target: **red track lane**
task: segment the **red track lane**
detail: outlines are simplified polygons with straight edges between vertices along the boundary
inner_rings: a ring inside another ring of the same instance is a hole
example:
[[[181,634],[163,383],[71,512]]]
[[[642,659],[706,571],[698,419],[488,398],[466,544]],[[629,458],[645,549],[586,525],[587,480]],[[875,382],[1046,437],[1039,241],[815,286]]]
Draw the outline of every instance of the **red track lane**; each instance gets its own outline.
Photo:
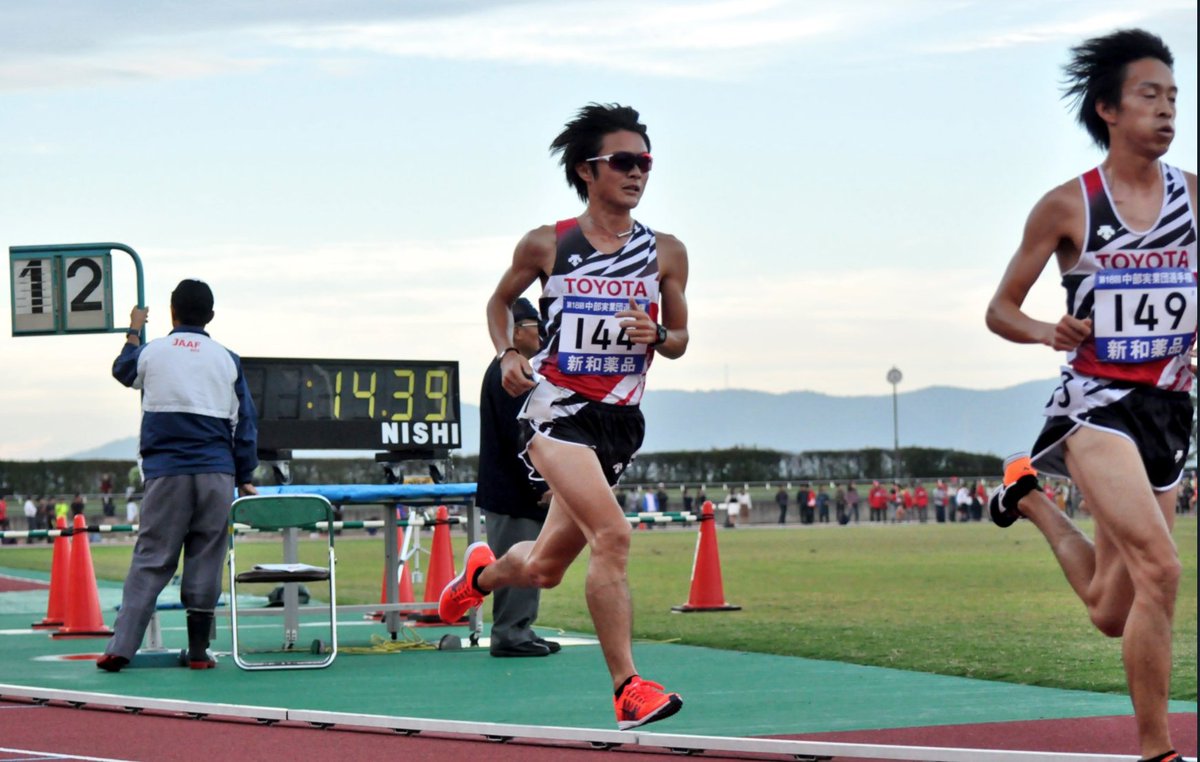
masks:
[[[408,737],[376,729],[317,729],[301,723],[283,723],[267,727],[251,721],[217,719],[199,720],[152,712],[136,715],[116,709],[76,709],[63,706],[0,701],[0,747],[37,750],[68,759],[72,755],[152,762],[231,760],[356,760],[400,755],[406,762],[438,762],[487,759],[491,762],[595,762],[679,758],[665,751],[631,747],[599,751],[580,745],[522,742],[500,743],[431,734]],[[1136,755],[1132,717],[1103,717],[812,734],[787,738],[895,745],[1103,753]],[[1194,757],[1197,743],[1197,714],[1171,715],[1172,734],[1180,751]],[[762,759],[761,755],[722,756],[706,753],[699,758],[712,761]],[[0,762],[15,757],[0,753]]]
[[[978,724],[810,734],[785,737],[794,740],[819,740],[891,745],[935,746],[1005,750],[1024,750],[1139,755],[1133,716],[1113,716]],[[1178,713],[1169,716],[1170,731],[1177,750],[1191,759],[1197,754],[1197,713]]]
[[[491,762],[601,762],[627,760],[679,759],[677,755],[634,747],[597,751],[582,745],[571,746],[521,742],[501,743],[425,734],[407,737],[389,731],[329,729],[323,730],[297,723],[283,723],[268,727],[246,720],[197,720],[150,712],[137,715],[114,709],[75,709],[67,707],[0,702],[0,746],[42,751],[59,755],[78,755],[145,762],[244,761],[326,762],[330,760],[402,759],[406,762],[446,762],[487,760]],[[748,759],[706,755],[702,758],[716,762]]]
[[[49,590],[49,584],[45,582],[15,577],[4,575],[0,575],[0,593],[24,591],[45,590]]]

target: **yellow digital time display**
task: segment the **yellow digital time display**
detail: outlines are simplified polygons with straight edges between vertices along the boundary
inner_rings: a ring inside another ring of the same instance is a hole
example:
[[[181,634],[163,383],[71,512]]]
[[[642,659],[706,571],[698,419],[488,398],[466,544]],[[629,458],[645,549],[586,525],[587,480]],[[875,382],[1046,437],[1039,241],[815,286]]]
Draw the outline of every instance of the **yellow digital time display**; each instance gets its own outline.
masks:
[[[448,449],[461,447],[459,381],[457,361],[398,361],[271,358],[242,358],[243,371],[258,413],[260,450],[305,449],[356,449],[403,450]]]

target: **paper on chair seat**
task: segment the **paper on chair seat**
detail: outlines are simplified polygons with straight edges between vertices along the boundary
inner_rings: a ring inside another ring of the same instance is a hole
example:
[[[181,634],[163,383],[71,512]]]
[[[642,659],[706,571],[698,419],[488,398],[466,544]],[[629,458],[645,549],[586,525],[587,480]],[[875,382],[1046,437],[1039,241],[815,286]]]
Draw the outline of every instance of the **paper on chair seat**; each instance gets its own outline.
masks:
[[[325,568],[302,563],[267,563],[263,564],[257,564],[252,568],[256,571],[283,572],[291,573],[304,572],[325,572]]]

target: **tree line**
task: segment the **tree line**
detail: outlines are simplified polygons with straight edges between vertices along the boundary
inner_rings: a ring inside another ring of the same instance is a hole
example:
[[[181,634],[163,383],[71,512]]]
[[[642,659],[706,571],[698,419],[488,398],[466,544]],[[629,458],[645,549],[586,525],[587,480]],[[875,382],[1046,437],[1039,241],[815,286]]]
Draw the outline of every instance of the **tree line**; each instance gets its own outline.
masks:
[[[911,447],[898,450],[898,460],[891,450],[874,448],[845,451],[814,451],[795,453],[766,449],[744,448],[648,453],[639,455],[624,475],[625,483],[709,483],[823,480],[898,480],[999,475],[1003,460],[995,455],[970,453],[944,449]],[[0,494],[55,495],[98,492],[102,474],[112,474],[115,492],[121,493],[132,478],[135,482],[134,462],[130,460],[62,461],[0,461]],[[351,458],[296,459],[290,463],[291,480],[296,484],[377,484],[385,482],[383,468],[372,460]],[[457,482],[475,481],[479,457],[454,455],[447,461],[436,463],[437,478]],[[430,464],[423,462],[403,463],[399,472],[418,477],[430,477]],[[270,465],[263,464],[255,478],[261,485],[278,483]]]

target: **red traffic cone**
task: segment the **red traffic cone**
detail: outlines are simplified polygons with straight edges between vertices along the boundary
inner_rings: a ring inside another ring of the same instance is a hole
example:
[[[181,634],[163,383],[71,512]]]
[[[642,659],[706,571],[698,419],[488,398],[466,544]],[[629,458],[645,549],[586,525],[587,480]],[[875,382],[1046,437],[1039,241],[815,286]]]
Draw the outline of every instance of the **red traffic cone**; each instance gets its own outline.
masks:
[[[46,618],[30,626],[36,629],[57,629],[64,625],[68,598],[68,586],[70,555],[70,543],[67,537],[60,534],[54,541],[48,604]],[[58,517],[57,522],[57,530],[63,530],[66,526],[65,517]]]
[[[439,599],[442,591],[456,577],[448,519],[448,509],[444,506],[438,506],[436,513],[423,601],[433,610],[433,614],[422,614],[416,617],[418,621],[428,623],[443,623],[437,613]]]
[[[52,633],[52,638],[110,637],[114,631],[105,627],[100,607],[98,592],[90,551],[85,519],[81,514],[74,517],[74,532],[71,542],[68,591],[65,624],[58,632]]]
[[[398,582],[398,586],[396,602],[401,603],[415,603],[415,595],[410,572],[407,561],[400,564],[400,576]],[[380,603],[387,603],[387,571],[386,563],[382,573]],[[397,527],[397,550],[402,549],[404,545],[404,527]],[[384,612],[378,611],[367,616],[381,622],[384,618]]]
[[[706,501],[702,508],[702,514],[699,520],[699,532],[691,579],[691,586],[688,603],[672,607],[672,611],[685,613],[707,611],[722,611],[741,610],[740,606],[730,605],[725,601],[714,521],[714,510],[711,501]]]

